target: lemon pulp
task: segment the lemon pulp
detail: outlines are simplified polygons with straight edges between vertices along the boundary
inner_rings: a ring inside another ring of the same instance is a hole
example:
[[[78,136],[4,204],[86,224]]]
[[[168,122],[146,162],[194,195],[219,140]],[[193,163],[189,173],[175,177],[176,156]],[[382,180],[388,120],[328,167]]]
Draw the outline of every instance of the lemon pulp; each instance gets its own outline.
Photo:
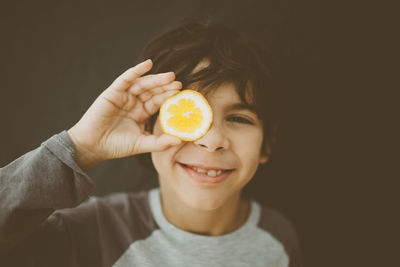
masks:
[[[179,138],[186,141],[194,141],[205,135],[209,128],[213,119],[212,109],[203,95],[197,91],[186,89],[166,99],[160,109],[160,121],[162,129],[165,133]]]

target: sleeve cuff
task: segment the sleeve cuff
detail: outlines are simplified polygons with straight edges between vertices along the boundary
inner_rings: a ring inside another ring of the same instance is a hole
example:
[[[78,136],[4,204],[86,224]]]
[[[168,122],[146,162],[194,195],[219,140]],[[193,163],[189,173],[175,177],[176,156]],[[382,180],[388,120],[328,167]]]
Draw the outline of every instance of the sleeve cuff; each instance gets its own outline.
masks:
[[[59,133],[54,135],[50,138],[44,142],[42,144],[54,154],[58,158],[68,166],[74,170],[74,171],[79,173],[86,177],[91,183],[93,183],[90,177],[81,169],[77,163],[76,156],[76,150],[74,145],[67,131],[63,129],[63,131]]]

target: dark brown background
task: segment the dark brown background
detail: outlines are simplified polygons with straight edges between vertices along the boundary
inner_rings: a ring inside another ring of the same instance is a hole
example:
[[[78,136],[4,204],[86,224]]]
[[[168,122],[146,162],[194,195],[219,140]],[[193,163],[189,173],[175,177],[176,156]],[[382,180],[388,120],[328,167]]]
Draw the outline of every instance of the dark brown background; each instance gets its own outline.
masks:
[[[395,109],[399,101],[399,59],[397,51],[399,47],[399,28],[395,21],[397,7],[381,1],[374,4],[365,1],[358,3],[351,2],[282,0],[278,1],[104,1],[1,1],[0,22],[1,41],[0,46],[0,122],[0,166],[4,166],[21,155],[35,148],[52,135],[70,127],[80,118],[98,95],[123,71],[138,62],[138,55],[145,44],[155,35],[176,24],[183,18],[217,18],[265,41],[277,59],[282,87],[281,97],[283,113],[279,147],[266,167],[257,173],[257,182],[251,183],[249,188],[257,199],[279,210],[292,220],[299,232],[307,266],[393,266],[399,247],[398,222],[396,216],[399,212],[398,185],[399,173],[394,171],[398,160],[399,114]],[[118,191],[146,189],[158,185],[154,174],[143,169],[133,157],[101,163],[87,172],[96,180],[98,196]]]

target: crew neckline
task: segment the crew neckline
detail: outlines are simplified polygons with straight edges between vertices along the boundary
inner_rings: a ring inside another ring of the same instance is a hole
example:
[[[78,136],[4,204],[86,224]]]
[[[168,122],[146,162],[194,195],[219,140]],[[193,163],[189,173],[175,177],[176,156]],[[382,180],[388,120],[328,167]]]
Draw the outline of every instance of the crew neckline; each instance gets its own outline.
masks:
[[[254,200],[250,200],[250,212],[248,217],[245,223],[240,227],[234,231],[223,235],[215,236],[210,236],[197,234],[189,232],[177,227],[169,222],[164,215],[161,204],[160,189],[159,187],[149,190],[149,202],[152,214],[155,220],[162,230],[168,235],[175,239],[189,241],[187,240],[196,241],[219,242],[223,242],[229,240],[236,240],[239,238],[244,238],[248,235],[250,230],[256,228],[259,220],[261,211],[261,205]]]

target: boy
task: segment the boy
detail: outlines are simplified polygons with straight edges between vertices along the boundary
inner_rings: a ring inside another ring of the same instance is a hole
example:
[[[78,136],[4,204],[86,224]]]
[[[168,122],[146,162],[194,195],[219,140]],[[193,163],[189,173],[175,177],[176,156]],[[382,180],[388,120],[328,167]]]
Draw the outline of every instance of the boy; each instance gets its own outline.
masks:
[[[2,256],[7,264],[21,266],[294,266],[301,266],[299,246],[295,232],[290,223],[277,213],[241,196],[242,189],[251,180],[259,165],[267,162],[273,144],[275,122],[273,106],[273,96],[268,69],[260,47],[248,41],[235,32],[215,23],[187,23],[154,39],[144,50],[143,57],[151,58],[129,69],[114,81],[96,100],[80,120],[70,129],[52,137],[35,150],[28,153],[1,169],[0,174],[0,241]],[[160,187],[137,193],[121,193],[102,198],[92,198],[84,203],[94,188],[93,182],[83,171],[105,160],[141,154],[151,152],[151,160],[158,174]],[[157,112],[165,99],[183,89],[199,90],[207,99],[213,111],[213,122],[208,132],[195,142],[185,142],[162,132]],[[198,178],[206,175],[218,182],[200,182]]]

